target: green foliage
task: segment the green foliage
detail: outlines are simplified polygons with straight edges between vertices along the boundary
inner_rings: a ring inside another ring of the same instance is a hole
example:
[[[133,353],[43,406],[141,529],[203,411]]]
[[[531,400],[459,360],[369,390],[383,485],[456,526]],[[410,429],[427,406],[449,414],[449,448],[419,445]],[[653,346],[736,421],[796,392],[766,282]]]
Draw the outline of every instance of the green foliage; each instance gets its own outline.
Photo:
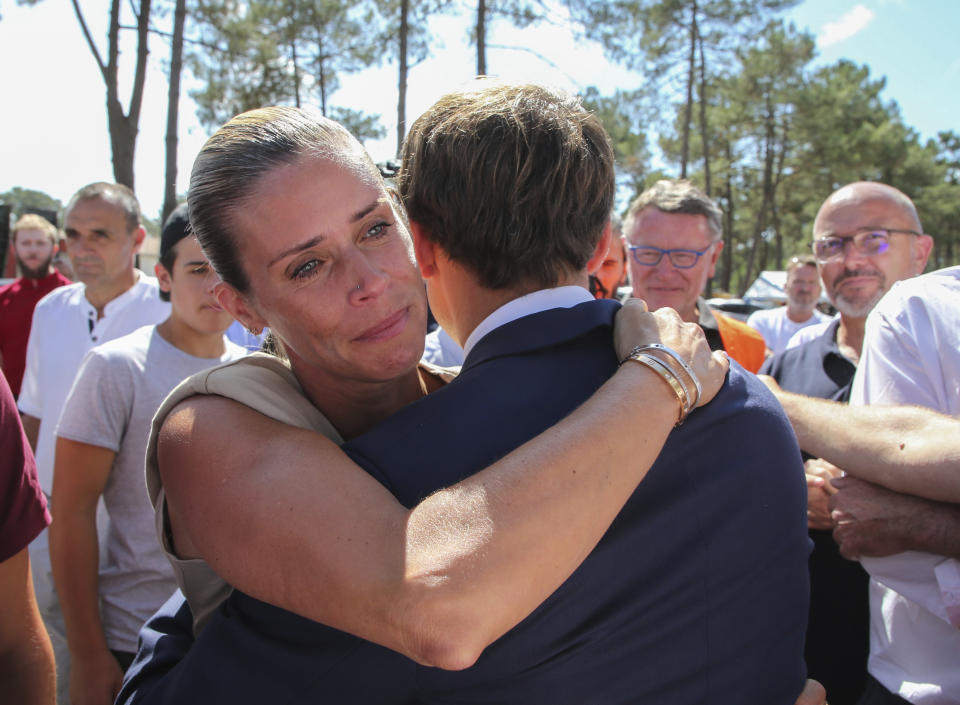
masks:
[[[384,56],[377,17],[372,3],[343,3],[337,0],[199,0],[192,14],[201,35],[190,58],[193,73],[204,86],[191,94],[197,103],[200,120],[209,127],[217,127],[237,113],[265,105],[318,103],[325,115],[330,110],[329,97],[339,86],[339,76],[379,63]]]
[[[30,208],[49,210],[58,213],[62,210],[63,204],[58,200],[41,191],[19,187],[15,187],[0,194],[0,202],[10,206],[13,215],[16,219],[22,215]]]
[[[496,20],[502,19],[519,28],[524,28],[550,16],[550,10],[544,0],[477,0],[474,26],[468,31],[468,41],[477,49],[477,74],[487,74],[486,51],[491,24]]]
[[[381,139],[385,136],[386,130],[380,122],[380,116],[367,114],[356,110],[340,107],[335,107],[330,110],[330,117],[339,122],[345,127],[360,141]]]
[[[638,92],[618,91],[612,96],[601,96],[597,88],[590,85],[582,94],[583,104],[600,119],[611,138],[615,152],[618,190],[624,189],[631,192],[642,188],[648,168],[650,157],[642,116],[642,95]]]
[[[948,131],[922,145],[915,131],[903,123],[897,104],[883,99],[885,79],[872,77],[868,68],[845,60],[813,70],[814,44],[811,36],[774,21],[731,54],[728,60],[706,76],[707,90],[695,96],[703,104],[705,127],[689,135],[688,158],[700,167],[690,172],[690,178],[703,187],[706,179],[705,156],[710,153],[711,194],[723,208],[726,246],[721,257],[716,284],[722,289],[742,293],[762,269],[782,269],[789,256],[809,252],[813,219],[822,201],[838,187],[857,180],[876,180],[896,186],[914,199],[926,230],[934,234],[936,243],[930,267],[943,267],[960,259],[960,135]],[[675,167],[684,159],[685,102],[674,93],[672,122],[661,127],[658,143],[667,162]],[[660,3],[648,10],[661,13],[655,20],[667,21],[682,3]],[[666,54],[653,52],[654,60]],[[667,175],[676,179],[676,169]]]
[[[427,58],[436,39],[429,30],[428,21],[432,15],[448,11],[452,6],[452,0],[409,0],[409,14],[407,20],[407,34],[406,41],[407,59],[409,66],[414,66]],[[381,26],[381,38],[385,43],[398,36],[400,19],[400,0],[381,0],[377,3]]]

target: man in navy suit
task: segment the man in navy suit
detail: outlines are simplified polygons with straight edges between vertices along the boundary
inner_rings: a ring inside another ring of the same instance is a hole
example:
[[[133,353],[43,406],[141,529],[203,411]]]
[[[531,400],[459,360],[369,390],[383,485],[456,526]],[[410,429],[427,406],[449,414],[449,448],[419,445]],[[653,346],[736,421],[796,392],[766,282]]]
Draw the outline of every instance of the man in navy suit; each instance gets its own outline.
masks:
[[[483,652],[472,667],[454,672],[419,666],[382,648],[295,616],[235,591],[207,626],[187,657],[159,687],[146,681],[169,668],[188,639],[177,640],[176,620],[189,618],[178,600],[141,635],[154,656],[119,698],[125,703],[142,677],[145,692],[175,700],[217,697],[238,701],[493,703],[793,703],[804,685],[803,644],[807,604],[805,482],[793,432],[775,400],[756,379],[734,363],[725,388],[672,434],[657,461],[592,554],[546,602]],[[408,506],[480,469],[568,415],[617,369],[611,339],[616,302],[593,300],[587,289],[587,263],[598,248],[614,197],[613,153],[603,127],[574,99],[542,88],[485,82],[442,99],[412,126],[397,186],[408,207],[418,260],[437,320],[467,352],[463,370],[456,380],[347,443],[343,448]]]

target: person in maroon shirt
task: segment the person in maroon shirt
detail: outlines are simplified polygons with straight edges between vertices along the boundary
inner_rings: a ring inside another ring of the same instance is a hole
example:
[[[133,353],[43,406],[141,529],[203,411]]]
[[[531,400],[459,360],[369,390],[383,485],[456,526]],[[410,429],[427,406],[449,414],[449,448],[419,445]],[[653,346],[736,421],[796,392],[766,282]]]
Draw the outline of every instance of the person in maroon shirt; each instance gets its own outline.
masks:
[[[27,344],[31,327],[33,310],[40,299],[56,288],[72,282],[52,267],[52,261],[56,250],[57,228],[40,215],[28,214],[21,217],[14,226],[12,236],[15,258],[22,276],[9,285],[0,288],[0,367],[6,377],[14,397],[18,396],[24,371]]]
[[[0,690],[6,702],[26,702],[53,705],[55,697],[55,676],[53,652],[35,600],[27,546],[50,521],[45,498],[40,488],[33,454],[22,428],[18,411],[4,376],[0,372]]]

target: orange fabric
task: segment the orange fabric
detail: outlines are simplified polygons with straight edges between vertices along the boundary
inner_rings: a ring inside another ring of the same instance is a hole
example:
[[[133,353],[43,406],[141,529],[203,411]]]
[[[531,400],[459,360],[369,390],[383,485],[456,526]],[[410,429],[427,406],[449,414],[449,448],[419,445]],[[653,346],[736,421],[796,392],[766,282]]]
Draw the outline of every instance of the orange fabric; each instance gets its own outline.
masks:
[[[739,363],[746,369],[754,373],[758,372],[765,359],[766,347],[764,339],[757,331],[738,320],[713,311],[724,348],[728,355]]]

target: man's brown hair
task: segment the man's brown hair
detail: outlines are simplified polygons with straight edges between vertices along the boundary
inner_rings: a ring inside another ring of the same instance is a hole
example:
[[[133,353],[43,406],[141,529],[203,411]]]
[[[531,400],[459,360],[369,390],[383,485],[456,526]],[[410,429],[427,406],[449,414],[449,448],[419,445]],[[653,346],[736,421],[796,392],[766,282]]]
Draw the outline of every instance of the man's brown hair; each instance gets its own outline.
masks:
[[[804,254],[792,257],[788,262],[786,270],[787,274],[791,273],[794,270],[804,266],[810,266],[817,270],[817,262],[813,255]]]
[[[583,107],[578,98],[535,85],[513,85],[485,79],[476,86],[444,96],[414,123],[405,143],[397,185],[411,220],[424,227],[426,236],[454,261],[468,268],[485,288],[496,289],[533,285],[540,289],[557,285],[561,277],[583,271],[602,235],[614,201],[614,158],[610,141],[600,121]]]
[[[25,214],[18,219],[15,224],[11,233],[13,242],[16,242],[17,233],[22,230],[40,230],[56,245],[59,240],[59,235],[56,226],[42,216],[35,214]]]

